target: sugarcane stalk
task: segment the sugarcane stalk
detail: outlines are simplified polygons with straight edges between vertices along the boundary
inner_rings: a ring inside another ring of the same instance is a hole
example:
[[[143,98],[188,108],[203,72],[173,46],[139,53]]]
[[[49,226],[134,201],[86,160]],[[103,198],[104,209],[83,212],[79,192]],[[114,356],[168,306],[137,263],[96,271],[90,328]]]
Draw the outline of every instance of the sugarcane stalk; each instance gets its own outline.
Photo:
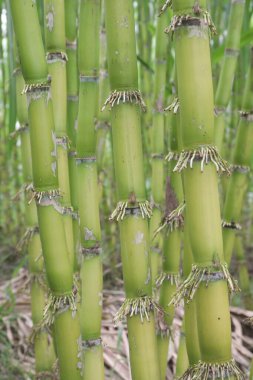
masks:
[[[64,216],[64,223],[66,239],[71,263],[75,267],[75,260],[73,234],[72,215],[72,209],[70,195],[69,173],[68,162],[68,147],[67,124],[67,98],[66,65],[67,58],[65,46],[66,42],[65,35],[65,15],[64,0],[44,0],[44,21],[45,39],[47,54],[47,60],[49,73],[51,80],[51,91],[55,130],[56,145],[57,149],[56,153],[57,157],[58,174],[59,190],[62,195],[61,200],[62,212]]]
[[[24,244],[28,245],[28,261],[29,265],[31,302],[33,326],[33,334],[32,332],[34,346],[36,377],[48,374],[54,375],[53,367],[56,360],[51,336],[47,330],[40,328],[43,317],[44,308],[46,304],[47,292],[48,291],[44,272],[44,263],[41,251],[41,243],[39,233],[37,214],[35,201],[29,202],[31,195],[32,173],[32,165],[30,139],[28,121],[26,98],[21,94],[25,84],[19,67],[15,69],[16,83],[17,116],[20,126],[16,133],[20,135],[21,141],[21,156],[22,160],[23,176],[25,187],[25,221],[27,229],[25,234],[21,241],[23,247],[19,247],[20,249],[25,248]]]
[[[104,379],[104,373],[103,352],[101,336],[103,289],[103,283],[101,249],[101,231],[99,215],[98,180],[97,172],[95,118],[97,114],[98,104],[99,55],[100,10],[101,6],[100,0],[82,0],[80,8],[80,22],[78,52],[79,84],[79,105],[77,135],[77,155],[76,159],[78,182],[78,204],[80,219],[80,237],[82,260],[80,273],[81,281],[81,298],[80,317],[82,337],[82,345],[84,352],[84,379]]]
[[[76,134],[78,111],[78,90],[79,86],[77,58],[77,32],[78,10],[78,0],[73,0],[71,1],[65,0],[65,25],[66,47],[66,51],[68,59],[66,63],[67,81],[67,133],[69,141],[69,150],[68,154],[69,174],[70,190],[71,204],[73,208],[73,218],[72,222],[73,228],[74,252],[75,259],[74,262],[74,272],[78,271],[78,259],[80,247],[79,225],[78,208],[78,196],[77,191],[78,187],[77,182],[77,171],[75,159],[76,155]]]
[[[215,96],[215,122],[214,126],[215,140],[215,144],[220,152],[221,151],[223,142],[225,126],[225,112],[230,100],[232,87],[234,79],[238,57],[239,56],[240,40],[245,5],[245,1],[237,1],[231,0],[231,6],[228,27],[228,33],[226,39],[225,51],[220,74]]]
[[[245,199],[246,192],[249,185],[249,174],[251,169],[252,153],[253,140],[252,125],[253,121],[252,114],[253,84],[252,76],[253,70],[253,49],[251,49],[251,59],[246,82],[245,87],[242,105],[242,109],[240,113],[240,118],[232,160],[232,173],[228,185],[223,212],[223,240],[225,256],[229,265],[230,263],[234,245],[236,231],[241,229],[240,222],[243,204]]]
[[[36,5],[33,0],[11,0],[11,7],[14,26],[22,71],[26,84],[22,93],[26,93],[28,105],[28,113],[31,137],[32,162],[34,191],[32,199],[36,200],[40,234],[48,284],[50,289],[49,299],[44,311],[43,322],[44,327],[54,324],[56,345],[56,351],[59,361],[60,376],[61,380],[71,379],[80,380],[80,372],[77,366],[78,360],[78,349],[77,338],[80,334],[76,308],[75,292],[73,288],[73,268],[70,262],[67,244],[65,236],[64,222],[59,203],[59,186],[57,176],[56,150],[52,104],[50,93],[50,81],[48,77],[48,72]],[[71,325],[71,329],[66,330],[66,319]],[[59,330],[61,334],[57,334]]]
[[[105,104],[111,108],[111,115],[113,151],[118,205],[110,217],[119,222],[124,284],[126,299],[115,317],[116,322],[126,317],[127,321],[129,338],[131,371],[133,380],[160,379],[154,318],[154,308],[158,308],[152,297],[152,288],[149,252],[149,239],[147,218],[151,215],[150,205],[146,200],[143,158],[141,139],[140,118],[140,109],[145,109],[145,104],[138,89],[138,78],[136,52],[133,5],[131,0],[120,0],[116,2],[112,0],[105,0],[106,16],[106,26],[108,53],[108,64],[110,83],[112,91]]]
[[[160,269],[160,263],[162,247],[162,235],[158,232],[154,237],[154,233],[159,226],[161,220],[164,201],[164,139],[165,135],[164,130],[164,116],[163,112],[165,104],[164,103],[164,99],[166,79],[167,59],[167,39],[164,30],[166,26],[166,17],[158,18],[156,32],[156,43],[155,66],[154,92],[153,105],[153,117],[152,134],[151,147],[152,151],[151,156],[151,168],[152,172],[151,181],[151,197],[153,205],[153,213],[150,220],[151,258],[151,266],[153,286],[155,285],[155,282]],[[157,6],[159,10],[164,0],[159,1]]]
[[[173,35],[175,43],[176,65],[180,114],[179,140],[182,150],[173,171],[183,172],[183,183],[189,229],[189,239],[193,255],[193,264],[191,273],[179,288],[171,302],[176,305],[183,296],[188,303],[195,297],[196,304],[197,325],[201,359],[197,364],[185,372],[181,379],[202,378],[207,378],[211,376],[215,379],[222,377],[222,372],[225,367],[229,378],[237,374],[242,380],[243,376],[232,357],[231,344],[231,330],[228,294],[228,284],[231,291],[237,290],[237,285],[229,273],[224,259],[220,213],[217,172],[230,172],[226,164],[219,155],[214,145],[213,138],[214,134],[213,93],[210,56],[209,33],[216,30],[206,9],[206,1],[180,0],[172,2],[174,16],[170,26],[165,30]]]

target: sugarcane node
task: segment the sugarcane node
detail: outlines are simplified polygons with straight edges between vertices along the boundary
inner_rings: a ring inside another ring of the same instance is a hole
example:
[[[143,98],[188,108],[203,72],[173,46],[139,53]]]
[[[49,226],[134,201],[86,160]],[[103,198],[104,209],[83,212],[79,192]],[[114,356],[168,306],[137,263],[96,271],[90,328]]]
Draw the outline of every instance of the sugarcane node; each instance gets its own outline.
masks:
[[[238,223],[233,221],[229,222],[224,220],[222,222],[222,227],[226,229],[230,229],[239,231],[242,230],[242,226]]]
[[[165,4],[162,6],[158,15],[160,17],[166,10],[172,6],[172,0],[166,0]]]
[[[33,184],[31,183],[26,184],[28,183],[24,184],[23,184],[20,189],[14,196],[12,199],[14,201],[16,201],[20,199],[21,194],[25,194],[24,193],[28,194],[29,192],[33,192]]]
[[[221,158],[220,154],[215,146],[207,145],[203,145],[191,150],[184,150],[180,153],[178,161],[176,165],[173,170],[173,172],[182,172],[182,170],[187,169],[188,165],[192,170],[194,161],[201,161],[201,172],[205,171],[204,170],[204,166],[210,163],[214,164],[216,169],[217,173],[225,173],[229,176],[231,174],[229,166],[227,162]]]
[[[52,372],[46,371],[42,371],[35,374],[35,380],[46,380],[44,379],[50,380],[48,379],[53,380],[58,380],[58,375]]]
[[[155,283],[157,288],[160,288],[162,285],[164,281],[166,281],[170,283],[173,286],[179,287],[180,283],[181,277],[179,273],[176,273],[162,272],[157,278]]]
[[[214,115],[217,117],[226,112],[226,108],[221,106],[215,106],[214,109]]]
[[[53,205],[53,202],[61,197],[61,194],[59,189],[55,189],[40,191],[36,191],[34,188],[30,191],[32,191],[32,195],[29,201],[28,200],[28,204],[32,204],[31,203],[34,199],[38,205],[44,206]]]
[[[24,88],[22,92],[22,96],[23,94],[27,94],[40,93],[47,92],[50,90],[51,82],[51,78],[49,75],[48,78],[46,80],[36,83],[26,83]]]
[[[191,302],[195,294],[201,283],[205,283],[208,288],[209,283],[213,282],[226,280],[230,294],[241,291],[236,280],[234,280],[229,271],[226,263],[221,263],[217,261],[205,266],[198,264],[193,264],[191,272],[187,278],[180,285],[170,301],[169,306],[171,305],[178,306],[184,297],[186,303]]]
[[[96,125],[95,126],[95,130],[97,131],[101,129],[104,130],[110,130],[111,126],[109,122],[105,121],[97,121]]]
[[[240,110],[242,111],[239,111],[240,118],[248,122],[252,122],[253,120],[253,111],[246,111]]]
[[[234,164],[230,166],[230,169],[232,173],[237,173],[246,174],[250,173],[251,169],[249,166],[239,165]]]
[[[229,48],[225,48],[225,55],[231,57],[238,57],[240,52],[240,50],[238,49]]]
[[[77,152],[73,150],[72,150],[68,152],[68,156],[71,157],[77,158],[75,157],[77,157]]]
[[[73,289],[69,292],[65,294],[59,295],[57,295],[53,294],[50,290],[48,299],[43,312],[43,318],[41,322],[41,327],[45,327],[46,326],[50,327],[54,323],[55,317],[58,314],[63,313],[68,310],[71,310],[73,319],[75,317],[77,310],[76,302],[77,294],[75,290],[75,287],[73,285]]]
[[[147,108],[145,104],[140,91],[138,90],[132,89],[134,90],[115,90],[111,92],[111,93],[105,102],[102,108],[102,113],[108,105],[110,110],[115,106],[119,105],[121,103],[128,103],[132,104],[139,105],[142,111],[146,113],[146,108]]]
[[[17,251],[21,251],[26,247],[27,247],[30,241],[34,235],[39,233],[39,227],[37,226],[33,227],[28,227],[25,232],[24,234],[19,241],[16,246]]]
[[[173,39],[174,33],[177,28],[184,27],[189,27],[196,26],[198,27],[207,26],[212,34],[217,34],[217,32],[214,24],[210,15],[206,10],[201,10],[203,9],[199,8],[197,13],[189,14],[178,14],[173,16],[171,23],[165,30],[166,35],[167,34],[171,34],[172,39]]]
[[[95,347],[97,347],[102,345],[102,338],[100,337],[96,339],[83,340],[82,343],[82,349],[85,350]]]
[[[248,317],[243,320],[243,323],[248,326],[252,328],[253,328],[253,316],[249,317]]]
[[[164,109],[165,113],[166,111],[173,112],[173,114],[177,114],[178,111],[180,106],[179,99],[180,98],[176,97],[175,98],[170,105],[165,108]]]
[[[57,136],[55,139],[56,144],[57,146],[61,146],[66,150],[70,148],[70,140],[68,136]]]
[[[185,203],[182,203],[171,211],[167,210],[165,215],[162,219],[159,226],[158,227],[154,232],[153,239],[161,232],[166,229],[168,233],[180,228],[184,227],[184,218],[183,214],[185,207]],[[171,197],[170,209],[178,203],[177,202],[176,204]],[[167,201],[166,204],[167,206]]]
[[[178,161],[180,156],[180,153],[170,151],[165,157],[165,160],[169,162],[172,161]]]
[[[125,201],[121,201],[117,203],[117,205],[115,209],[112,213],[109,218],[110,221],[116,221],[118,222],[123,220],[125,216],[134,215],[141,215],[143,219],[147,218],[149,219],[152,215],[152,208],[150,202],[145,200],[140,200],[140,201],[136,199],[136,203],[129,202],[129,200]]]
[[[30,284],[35,283],[36,283],[41,286],[44,290],[48,290],[48,288],[46,280],[46,274],[43,272],[39,272],[41,273],[31,273],[30,276]]]
[[[19,128],[18,128],[13,132],[9,134],[9,137],[12,139],[17,138],[21,133],[29,131],[29,124],[27,123],[24,124],[19,126]]]
[[[77,42],[75,41],[70,41],[66,40],[66,48],[69,50],[73,50],[74,52],[77,48]]]
[[[151,156],[152,159],[157,160],[164,160],[164,154],[160,153],[152,153]]]
[[[17,76],[21,74],[22,74],[22,72],[21,67],[16,67],[13,71],[12,73],[13,77]]]
[[[156,316],[155,324],[156,330],[156,335],[161,337],[162,338],[171,338],[172,342],[174,342],[174,336],[172,328],[169,326],[165,319],[165,314],[163,313],[158,313]]]
[[[198,363],[188,368],[186,372],[180,377],[180,380],[188,380],[195,379],[193,380],[223,379],[221,380],[230,379],[232,376],[236,380],[246,380],[245,374],[240,370],[236,363],[234,359],[224,362],[216,363],[199,361]]]
[[[81,254],[85,257],[92,257],[99,256],[102,252],[102,248],[97,244],[98,245],[89,248],[83,247],[80,248]]]
[[[79,96],[77,95],[67,95],[67,101],[72,102],[76,102],[76,104],[79,100]]]
[[[32,331],[28,339],[30,344],[34,344],[35,338],[39,335],[43,333],[47,333],[51,338],[51,330],[49,326],[43,325],[39,323],[40,324],[33,325]]]
[[[99,81],[99,76],[97,75],[86,75],[80,74],[79,79],[81,83],[98,83]]]
[[[57,51],[53,52],[48,52],[46,55],[46,59],[48,64],[51,64],[57,62],[61,62],[66,63],[68,61],[68,57],[66,53],[67,52],[61,51]]]
[[[90,156],[88,157],[84,157],[80,158],[76,157],[76,164],[79,165],[83,164],[84,163],[89,163],[96,162],[96,156]]]
[[[164,311],[161,307],[152,297],[148,296],[141,296],[143,297],[133,298],[126,298],[119,310],[116,314],[113,320],[115,325],[116,325],[127,317],[131,317],[139,315],[140,318],[142,323],[144,323],[144,320],[150,321],[150,313],[154,311],[158,313],[164,313]]]

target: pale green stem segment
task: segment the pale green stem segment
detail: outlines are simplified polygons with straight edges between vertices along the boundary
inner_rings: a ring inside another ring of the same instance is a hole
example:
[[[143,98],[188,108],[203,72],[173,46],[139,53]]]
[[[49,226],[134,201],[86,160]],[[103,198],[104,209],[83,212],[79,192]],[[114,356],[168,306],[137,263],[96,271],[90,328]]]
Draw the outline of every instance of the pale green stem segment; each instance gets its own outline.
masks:
[[[68,165],[68,148],[67,125],[67,95],[66,66],[67,56],[65,50],[65,15],[64,0],[44,0],[44,24],[48,69],[51,80],[51,93],[52,99],[56,141],[59,190],[62,195],[61,200],[61,205],[65,211],[64,216],[64,225],[66,238],[70,261],[74,267],[75,260],[73,235],[72,212],[70,197],[69,170]]]
[[[253,310],[253,301],[251,292],[250,287],[250,277],[248,269],[248,265],[242,238],[241,236],[237,236],[235,240],[235,247],[236,259],[238,266],[239,284],[242,291],[242,298],[246,309],[249,310]]]
[[[159,232],[154,238],[154,233],[158,227],[162,216],[162,209],[164,202],[164,140],[165,136],[164,129],[165,123],[163,111],[164,107],[164,100],[166,79],[167,61],[167,53],[168,41],[164,32],[167,21],[166,17],[162,17],[157,19],[156,36],[155,71],[154,86],[153,109],[153,121],[151,129],[151,134],[152,138],[151,143],[151,169],[152,173],[151,180],[151,197],[154,207],[153,214],[150,221],[151,256],[151,267],[153,283],[153,287],[155,285],[155,281],[160,269],[160,253],[162,249],[162,236]],[[162,6],[163,0],[158,1],[158,10]]]
[[[75,254],[75,264],[74,271],[78,271],[78,267],[79,243],[79,233],[78,210],[77,179],[77,170],[75,162],[76,148],[76,133],[78,109],[78,91],[79,85],[77,59],[77,32],[78,10],[79,4],[78,0],[65,0],[65,24],[66,46],[66,51],[68,59],[66,63],[67,79],[67,133],[69,141],[69,173],[70,189],[71,203],[75,216],[72,221],[73,225],[74,252]]]
[[[76,163],[78,191],[78,206],[80,218],[80,238],[82,259],[80,272],[81,282],[81,299],[80,316],[84,362],[83,380],[99,379],[104,380],[104,368],[101,335],[103,281],[101,251],[101,231],[99,213],[98,174],[97,173],[95,119],[98,109],[99,49],[99,42],[101,4],[100,0],[82,0],[80,4],[80,19],[78,51],[79,85],[79,104],[76,146],[77,150]]]
[[[185,329],[185,320],[183,320],[183,323],[181,329],[180,336],[180,340],[177,357],[176,370],[176,374],[175,372],[176,378],[180,378],[184,373],[187,369],[189,365],[189,361],[188,356],[186,344]]]
[[[73,268],[70,264],[61,206],[58,202],[58,196],[59,192],[57,174],[56,149],[52,104],[50,92],[50,84],[48,78],[47,66],[36,5],[33,0],[11,0],[11,6],[14,26],[20,58],[22,71],[26,84],[24,91],[27,95],[29,124],[31,129],[31,142],[34,191],[33,197],[37,203],[38,220],[47,278],[51,293],[45,310],[43,323],[48,324],[54,323],[56,330],[61,330],[61,337],[56,336],[56,348],[59,364],[61,380],[71,379],[80,380],[80,372],[77,366],[78,359],[74,350],[77,345],[74,334],[69,329],[67,340],[65,337],[62,319],[58,317],[58,312],[64,318],[70,315],[70,322],[74,322],[74,315],[76,315],[75,295],[73,291]]]
[[[55,360],[55,355],[52,340],[47,331],[43,331],[39,327],[43,319],[43,313],[46,302],[47,285],[45,280],[44,267],[41,244],[39,234],[36,206],[33,200],[29,205],[29,197],[31,197],[30,187],[32,182],[32,164],[30,138],[28,122],[28,118],[26,97],[21,95],[25,83],[20,69],[16,69],[16,88],[17,110],[17,118],[20,124],[19,130],[21,139],[21,154],[23,173],[23,177],[25,185],[25,221],[27,228],[25,235],[21,240],[21,245],[27,244],[28,248],[28,258],[31,283],[31,301],[33,328],[35,359],[35,366],[37,375],[44,373],[51,373]]]
[[[249,174],[251,169],[253,140],[253,110],[252,106],[253,94],[253,49],[251,49],[251,56],[250,65],[245,86],[242,105],[242,109],[240,113],[240,119],[237,132],[232,160],[232,173],[228,183],[223,213],[223,239],[225,258],[230,265],[230,263],[233,250],[236,231],[241,229],[240,222],[242,210],[246,194],[249,184]]]
[[[237,1],[231,0],[231,6],[228,27],[228,33],[226,39],[225,51],[218,83],[215,95],[215,122],[214,126],[215,140],[215,145],[217,146],[219,151],[221,151],[223,142],[225,127],[225,112],[230,100],[233,83],[240,49],[240,41],[244,12],[245,4],[244,0]]]
[[[173,23],[169,29],[174,33],[176,60],[176,67],[178,82],[178,94],[180,106],[180,124],[179,133],[182,144],[183,153],[174,170],[179,171],[183,170],[183,183],[187,214],[187,221],[189,230],[189,240],[193,255],[193,270],[180,287],[172,302],[177,303],[181,296],[185,296],[186,303],[191,301],[195,294],[197,322],[200,352],[200,361],[183,375],[183,379],[198,377],[205,378],[212,376],[219,379],[225,367],[230,379],[237,373],[244,377],[234,363],[231,350],[231,327],[230,320],[227,282],[231,290],[236,290],[236,283],[232,280],[224,260],[219,200],[217,171],[225,170],[226,166],[213,147],[214,126],[213,103],[213,94],[210,56],[209,35],[209,29],[214,30],[209,16],[206,12],[206,1],[200,0],[197,5],[194,0],[179,0],[172,3],[174,14]]]
[[[146,218],[150,215],[149,206],[146,201],[141,131],[140,124],[140,108],[144,107],[143,101],[138,90],[138,80],[133,5],[131,0],[106,0],[106,26],[108,53],[108,61],[109,75],[112,93],[107,102],[111,107],[111,117],[115,174],[117,191],[118,207],[112,216],[119,221],[120,233],[121,251],[126,299],[115,318],[116,322],[122,318],[127,317],[130,350],[130,358],[132,380],[143,380],[160,379],[160,375],[154,319],[154,308],[158,307],[152,299],[152,285],[149,252],[149,237],[148,224]]]

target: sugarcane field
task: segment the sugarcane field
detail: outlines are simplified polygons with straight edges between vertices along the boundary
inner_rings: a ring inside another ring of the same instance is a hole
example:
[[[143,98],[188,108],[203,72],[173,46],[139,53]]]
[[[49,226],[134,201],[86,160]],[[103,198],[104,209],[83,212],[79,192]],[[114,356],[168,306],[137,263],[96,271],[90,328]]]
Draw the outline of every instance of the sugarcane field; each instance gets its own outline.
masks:
[[[0,335],[0,380],[253,380],[253,0],[0,0]]]

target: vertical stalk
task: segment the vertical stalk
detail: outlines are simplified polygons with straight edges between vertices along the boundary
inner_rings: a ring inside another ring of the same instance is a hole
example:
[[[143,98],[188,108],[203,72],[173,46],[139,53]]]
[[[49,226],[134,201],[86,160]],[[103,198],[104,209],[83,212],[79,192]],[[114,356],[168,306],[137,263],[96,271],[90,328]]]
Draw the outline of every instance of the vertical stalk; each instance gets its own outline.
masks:
[[[78,52],[79,82],[79,104],[77,138],[77,155],[76,159],[78,182],[78,202],[80,218],[80,236],[82,260],[80,273],[81,281],[81,302],[80,315],[82,338],[82,343],[84,351],[84,380],[104,379],[104,372],[103,353],[101,336],[102,302],[103,281],[101,251],[101,232],[99,212],[98,182],[96,156],[95,118],[98,108],[99,51],[100,12],[101,4],[100,0],[82,0],[80,8],[80,22]]]
[[[150,205],[146,200],[142,146],[141,139],[140,108],[145,108],[138,86],[135,31],[133,5],[131,0],[105,0],[106,12],[106,23],[109,75],[112,92],[105,104],[111,108],[111,116],[114,162],[118,204],[111,217],[119,222],[124,283],[126,295],[126,299],[115,318],[116,322],[126,316],[127,320],[129,339],[132,380],[143,380],[160,379],[155,332],[154,313],[155,303],[152,298],[152,288],[149,249],[148,223],[146,219],[150,217],[151,213]]]
[[[77,367],[78,359],[78,346],[77,341],[80,334],[78,321],[76,312],[75,295],[73,288],[73,269],[69,259],[69,255],[65,235],[63,217],[60,212],[62,207],[59,203],[59,186],[57,176],[56,147],[55,142],[53,112],[50,91],[50,83],[48,76],[47,66],[36,5],[33,0],[11,0],[11,9],[23,76],[26,84],[23,92],[27,94],[29,125],[30,124],[33,177],[33,197],[36,201],[40,234],[47,278],[50,289],[50,293],[48,303],[44,311],[43,324],[47,326],[54,324],[54,335],[56,343],[56,352],[59,360],[60,376],[61,380],[80,380],[80,373]]]
[[[178,289],[171,302],[176,305],[183,296],[188,304],[194,297],[196,302],[197,325],[201,360],[184,373],[182,379],[201,378],[207,378],[213,376],[213,380],[223,377],[223,371],[225,367],[230,380],[237,373],[243,380],[243,375],[232,358],[231,343],[231,330],[228,294],[228,284],[231,290],[237,290],[236,284],[231,277],[224,259],[222,237],[219,200],[217,171],[224,172],[229,170],[213,145],[214,127],[212,78],[210,56],[209,30],[214,31],[210,15],[206,12],[206,0],[178,0],[172,2],[174,16],[171,24],[166,31],[173,33],[175,45],[177,81],[180,110],[180,117],[179,140],[182,150],[173,171],[183,172],[183,183],[186,206],[189,240],[193,255],[193,264],[191,273]]]
[[[47,54],[48,71],[51,78],[51,90],[55,131],[56,150],[58,173],[59,190],[61,194],[61,201],[62,211],[64,221],[65,233],[70,260],[74,269],[75,258],[74,251],[72,216],[72,211],[70,195],[68,160],[68,147],[67,124],[67,96],[66,65],[67,57],[65,49],[66,40],[65,37],[65,15],[64,0],[44,0],[44,22],[45,38]]]
[[[249,183],[249,174],[251,170],[253,139],[253,111],[252,107],[253,93],[253,48],[251,48],[251,56],[250,65],[245,86],[242,105],[242,109],[240,113],[240,117],[232,160],[232,164],[231,168],[232,172],[227,189],[223,213],[223,242],[226,261],[230,264],[232,254],[234,246],[235,236],[236,231],[241,229],[240,222],[242,209]]]
[[[215,140],[215,144],[220,152],[221,151],[223,142],[225,126],[225,112],[230,100],[231,94],[239,52],[239,47],[245,5],[245,1],[237,1],[231,0],[231,4],[228,28],[228,33],[226,39],[225,54],[223,60],[215,97],[215,122],[214,126]]]

